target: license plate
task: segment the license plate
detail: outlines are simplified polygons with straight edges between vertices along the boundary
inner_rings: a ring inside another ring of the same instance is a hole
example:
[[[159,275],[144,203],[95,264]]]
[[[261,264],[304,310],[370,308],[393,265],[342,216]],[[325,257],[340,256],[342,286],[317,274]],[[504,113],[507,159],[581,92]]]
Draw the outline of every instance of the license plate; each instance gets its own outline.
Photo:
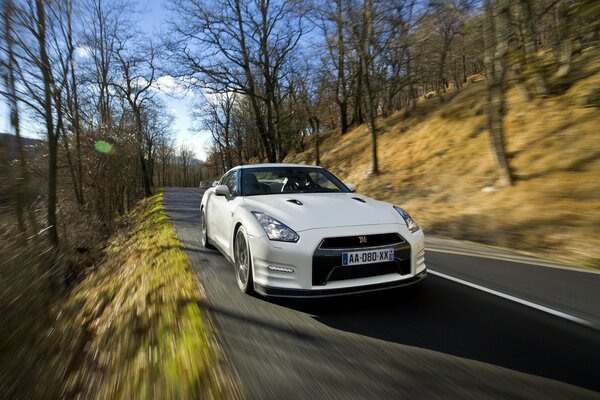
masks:
[[[347,266],[363,264],[369,264],[383,262],[394,261],[394,249],[381,249],[379,250],[372,250],[349,252],[342,253],[342,266]]]

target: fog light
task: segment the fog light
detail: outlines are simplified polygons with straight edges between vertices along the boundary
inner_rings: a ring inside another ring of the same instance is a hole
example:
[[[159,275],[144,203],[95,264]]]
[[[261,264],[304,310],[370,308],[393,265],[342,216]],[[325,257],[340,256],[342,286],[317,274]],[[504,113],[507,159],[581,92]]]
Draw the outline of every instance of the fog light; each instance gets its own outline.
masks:
[[[291,268],[284,267],[278,266],[267,266],[267,270],[268,269],[272,271],[289,273],[293,273],[295,271]]]

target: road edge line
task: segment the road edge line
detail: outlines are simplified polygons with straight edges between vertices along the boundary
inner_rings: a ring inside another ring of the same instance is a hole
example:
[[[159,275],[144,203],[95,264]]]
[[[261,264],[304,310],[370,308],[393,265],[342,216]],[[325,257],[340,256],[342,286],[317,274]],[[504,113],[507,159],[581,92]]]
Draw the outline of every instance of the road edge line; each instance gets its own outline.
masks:
[[[592,328],[596,330],[600,330],[594,323],[578,317],[541,305],[510,295],[472,283],[428,268],[428,273],[473,288],[520,304],[570,321],[582,325]]]

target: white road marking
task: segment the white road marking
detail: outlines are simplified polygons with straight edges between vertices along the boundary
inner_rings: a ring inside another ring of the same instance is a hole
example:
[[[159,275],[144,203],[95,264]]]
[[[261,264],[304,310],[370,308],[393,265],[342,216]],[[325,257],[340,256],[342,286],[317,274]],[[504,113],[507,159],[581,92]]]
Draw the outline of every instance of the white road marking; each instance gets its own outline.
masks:
[[[589,321],[551,308],[544,306],[525,300],[475,284],[434,270],[428,269],[428,272],[432,274],[470,287],[511,301],[518,303],[567,320],[599,330],[600,330],[600,327]]]

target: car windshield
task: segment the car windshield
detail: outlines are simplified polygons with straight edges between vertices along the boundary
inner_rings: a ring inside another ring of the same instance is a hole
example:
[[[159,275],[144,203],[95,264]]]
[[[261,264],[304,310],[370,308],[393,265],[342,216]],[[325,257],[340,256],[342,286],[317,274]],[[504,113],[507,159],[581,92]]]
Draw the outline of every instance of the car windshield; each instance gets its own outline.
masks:
[[[342,182],[329,172],[321,168],[299,167],[259,167],[255,168],[242,169],[241,180],[241,184],[242,196],[262,195],[288,193],[324,193],[349,192],[349,190]]]

